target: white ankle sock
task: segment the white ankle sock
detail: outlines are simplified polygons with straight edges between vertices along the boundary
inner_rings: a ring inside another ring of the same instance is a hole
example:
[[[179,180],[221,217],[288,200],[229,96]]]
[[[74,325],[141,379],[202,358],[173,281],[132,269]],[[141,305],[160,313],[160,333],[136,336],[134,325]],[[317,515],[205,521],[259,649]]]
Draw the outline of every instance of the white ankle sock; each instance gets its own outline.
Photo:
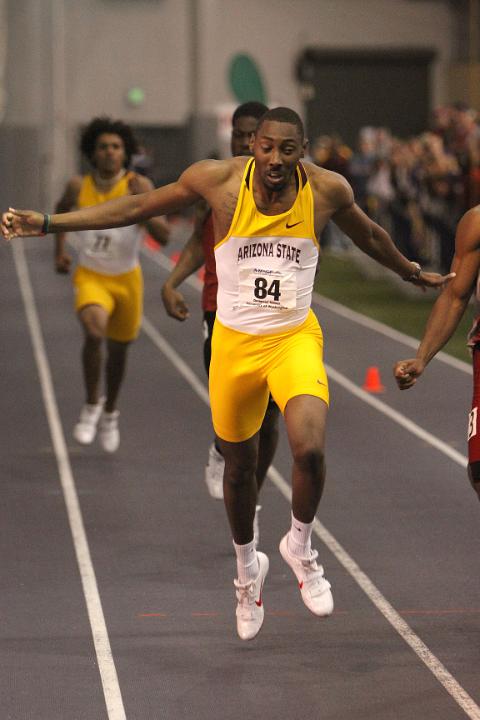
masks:
[[[237,562],[238,581],[243,585],[253,580],[258,576],[259,570],[259,566],[254,539],[250,542],[243,545],[238,545],[234,542],[233,542],[236,554]]]
[[[288,536],[287,543],[288,549],[292,555],[301,558],[308,558],[311,553],[311,537],[313,525],[313,521],[310,523],[302,523],[295,518],[292,512],[292,519],[291,528]]]

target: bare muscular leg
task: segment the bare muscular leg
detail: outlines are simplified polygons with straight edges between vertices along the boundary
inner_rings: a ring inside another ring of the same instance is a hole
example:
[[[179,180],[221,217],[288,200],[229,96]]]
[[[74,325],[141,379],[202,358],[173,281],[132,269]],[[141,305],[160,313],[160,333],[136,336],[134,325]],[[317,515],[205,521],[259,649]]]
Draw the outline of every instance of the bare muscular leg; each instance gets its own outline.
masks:
[[[255,471],[257,463],[258,447],[258,433],[251,438],[243,442],[233,443],[218,439],[220,449],[225,460],[224,483],[224,500],[228,518],[234,542],[239,545],[243,545],[253,540],[253,523],[257,498],[257,488],[255,476]]]
[[[81,309],[78,314],[85,335],[82,351],[82,363],[87,403],[92,405],[98,403],[102,363],[102,345],[105,335],[108,322],[108,315],[105,309],[98,305],[88,305]]]
[[[323,491],[325,479],[325,463],[324,452],[327,406],[325,402],[319,398],[308,395],[300,395],[289,400],[284,413],[288,436],[293,458],[292,483],[292,511],[295,518],[305,523],[313,522]]]

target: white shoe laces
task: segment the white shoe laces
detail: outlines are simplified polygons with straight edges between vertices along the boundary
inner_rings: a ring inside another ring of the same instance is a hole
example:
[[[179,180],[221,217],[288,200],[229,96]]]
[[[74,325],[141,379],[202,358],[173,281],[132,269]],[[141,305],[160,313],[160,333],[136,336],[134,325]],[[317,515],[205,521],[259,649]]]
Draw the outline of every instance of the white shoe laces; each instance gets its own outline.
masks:
[[[331,586],[324,577],[324,570],[322,566],[317,564],[316,560],[318,556],[318,550],[312,550],[311,553],[310,558],[301,560],[302,567],[306,574],[304,581],[304,586],[308,589],[311,596],[316,597],[320,595]]]
[[[234,584],[236,588],[236,595],[239,602],[241,603],[245,600],[250,604],[255,601],[255,580],[252,580],[245,584],[240,584],[238,580],[234,580]]]
[[[253,580],[243,586],[236,580],[233,581],[236,588],[236,595],[238,602],[238,609],[241,615],[243,621],[252,620],[255,618],[257,607],[255,603],[256,598],[255,595],[255,581]]]

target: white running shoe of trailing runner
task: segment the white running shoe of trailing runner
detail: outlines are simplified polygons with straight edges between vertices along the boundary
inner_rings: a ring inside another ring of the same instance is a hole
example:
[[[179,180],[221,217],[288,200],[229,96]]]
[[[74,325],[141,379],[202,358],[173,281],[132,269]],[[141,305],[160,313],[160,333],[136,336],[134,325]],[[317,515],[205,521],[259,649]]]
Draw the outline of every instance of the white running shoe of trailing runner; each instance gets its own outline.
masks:
[[[243,640],[251,640],[257,635],[262,626],[264,618],[263,591],[263,584],[269,568],[269,561],[267,556],[261,552],[257,552],[257,556],[259,564],[259,573],[256,578],[245,584],[240,584],[237,579],[233,581],[236,589],[237,604],[236,613],[238,635]]]
[[[314,614],[321,617],[329,616],[333,611],[334,604],[330,583],[325,579],[323,567],[316,562],[318,555],[317,550],[311,550],[311,554],[309,558],[298,558],[290,553],[287,543],[289,532],[282,539],[279,546],[280,553],[285,561],[293,571],[297,579],[303,601],[308,609]]]
[[[103,410],[104,398],[101,398],[97,404],[84,404],[81,410],[78,422],[76,424],[73,431],[73,436],[76,441],[83,445],[91,444],[95,438],[99,421]]]
[[[109,453],[113,453],[118,449],[120,442],[120,436],[118,424],[119,412],[120,411],[116,410],[110,413],[104,412],[103,413],[100,420],[99,435],[101,445],[104,450]]]
[[[209,449],[208,459],[208,463],[205,469],[205,481],[210,495],[215,499],[223,499],[223,478],[225,462],[223,456],[218,451],[213,442]]]

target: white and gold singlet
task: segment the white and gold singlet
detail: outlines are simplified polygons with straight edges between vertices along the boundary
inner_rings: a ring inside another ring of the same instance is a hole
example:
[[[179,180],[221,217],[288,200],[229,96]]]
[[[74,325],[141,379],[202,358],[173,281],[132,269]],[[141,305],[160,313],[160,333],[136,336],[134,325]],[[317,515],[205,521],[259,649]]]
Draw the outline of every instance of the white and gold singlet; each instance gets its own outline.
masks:
[[[227,234],[215,247],[216,268],[218,277],[217,318],[225,326],[244,333],[257,335],[277,333],[299,325],[306,319],[311,303],[313,287],[319,252],[319,245],[314,231],[313,195],[304,167],[299,163],[296,170],[297,196],[291,208],[281,214],[269,216],[262,213],[257,209],[253,194],[254,157],[246,165],[232,222]]]
[[[79,265],[99,273],[107,275],[119,275],[133,270],[139,263],[138,257],[140,245],[144,232],[137,224],[125,227],[103,230],[88,230],[77,232],[74,244],[77,250]],[[78,208],[93,206],[112,199],[122,197],[129,194],[128,181],[130,176],[127,172],[108,192],[102,192],[97,188],[92,175],[86,175],[83,179],[77,203]]]

